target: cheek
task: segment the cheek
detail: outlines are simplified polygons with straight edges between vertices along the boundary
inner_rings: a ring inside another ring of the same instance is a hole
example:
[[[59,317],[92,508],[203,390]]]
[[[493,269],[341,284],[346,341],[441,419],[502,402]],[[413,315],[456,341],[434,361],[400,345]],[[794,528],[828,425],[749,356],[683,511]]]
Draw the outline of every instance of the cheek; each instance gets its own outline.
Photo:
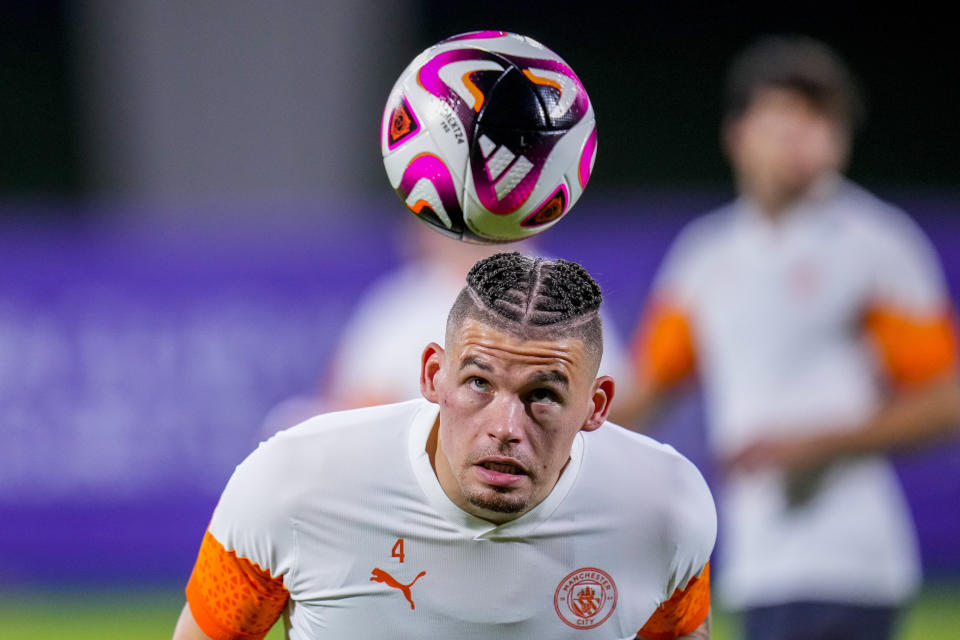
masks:
[[[443,418],[440,430],[440,436],[445,451],[451,459],[469,448],[471,439],[475,436],[476,426],[480,421],[482,407],[477,402],[474,394],[464,393],[458,389],[453,392],[443,395],[439,401],[443,414]]]
[[[546,453],[551,450],[554,442],[563,438],[563,434],[570,429],[566,426],[570,421],[569,411],[556,405],[550,405],[544,406],[535,404],[530,407],[528,415],[531,423],[526,433],[526,438],[533,449]]]
[[[589,409],[592,404],[592,392],[590,387],[577,385],[573,387],[562,403],[530,403],[530,416],[547,429],[553,432],[565,432],[582,427],[590,412]]]
[[[831,166],[837,163],[842,154],[842,144],[833,130],[827,125],[810,128],[809,134],[803,138],[803,153],[806,163],[815,167]]]
[[[736,145],[732,150],[731,159],[736,168],[742,171],[747,171],[755,175],[769,170],[774,156],[774,145],[755,128],[745,127]]]
[[[463,423],[473,417],[476,417],[482,410],[484,405],[480,397],[476,393],[465,387],[460,386],[452,389],[450,393],[444,394],[440,401],[441,408],[450,416],[456,416],[458,423]]]
[[[454,470],[460,469],[465,458],[468,445],[468,443],[464,436],[461,423],[457,420],[455,416],[448,416],[444,424],[441,424],[439,431],[439,447],[443,450],[443,454],[447,460],[447,464]]]
[[[538,452],[540,459],[545,467],[561,464],[566,461],[573,439],[582,426],[579,413],[572,407],[547,406],[532,409],[532,417],[537,423],[539,428],[531,430],[528,435],[528,441],[532,449]]]

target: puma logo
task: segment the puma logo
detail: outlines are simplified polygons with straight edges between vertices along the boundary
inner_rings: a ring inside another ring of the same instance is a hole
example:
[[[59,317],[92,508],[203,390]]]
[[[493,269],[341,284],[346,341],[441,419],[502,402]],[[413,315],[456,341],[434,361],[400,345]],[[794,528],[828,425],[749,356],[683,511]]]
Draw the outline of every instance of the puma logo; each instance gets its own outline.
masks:
[[[374,568],[369,581],[383,583],[389,586],[400,590],[410,604],[412,610],[416,608],[412,598],[411,589],[414,583],[427,573],[423,570],[416,576],[412,582],[406,585],[400,583],[388,573],[378,568]]]

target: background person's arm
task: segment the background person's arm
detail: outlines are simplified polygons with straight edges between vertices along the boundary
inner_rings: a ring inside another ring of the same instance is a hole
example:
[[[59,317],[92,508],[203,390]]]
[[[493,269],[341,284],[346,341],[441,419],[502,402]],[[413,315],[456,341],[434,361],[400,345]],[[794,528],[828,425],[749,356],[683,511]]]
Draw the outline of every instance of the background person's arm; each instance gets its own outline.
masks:
[[[671,398],[686,381],[693,377],[696,369],[696,352],[691,322],[685,311],[661,297],[648,303],[633,341],[632,356],[636,373],[634,383],[627,388],[619,388],[611,407],[610,421],[636,431],[646,431]]]
[[[789,472],[802,472],[838,459],[863,455],[892,453],[935,442],[956,434],[960,425],[960,379],[955,372],[951,374],[894,394],[884,407],[862,424],[854,428],[811,432],[800,427],[791,430],[795,435],[775,438],[769,437],[755,440],[723,462],[728,470],[752,471],[766,467],[776,467]]]

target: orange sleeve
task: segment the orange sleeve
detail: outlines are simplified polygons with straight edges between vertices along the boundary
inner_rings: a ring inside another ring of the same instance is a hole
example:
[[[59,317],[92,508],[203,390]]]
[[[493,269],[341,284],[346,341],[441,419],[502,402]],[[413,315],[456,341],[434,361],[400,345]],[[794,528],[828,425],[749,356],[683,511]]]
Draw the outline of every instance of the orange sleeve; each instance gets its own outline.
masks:
[[[888,375],[896,385],[908,386],[928,381],[956,368],[958,343],[954,312],[950,310],[932,317],[916,317],[900,311],[878,305],[869,309],[865,317],[865,326],[878,350],[880,358]]]
[[[710,579],[708,562],[699,576],[691,580],[684,589],[678,589],[668,601],[663,602],[638,632],[637,637],[646,640],[671,640],[692,633],[706,620],[710,610]]]
[[[657,388],[668,388],[678,383],[694,372],[696,365],[695,345],[690,321],[683,309],[660,300],[651,303],[645,311],[632,345],[633,358],[640,378],[651,381]]]
[[[282,612],[286,604],[289,594],[281,578],[274,578],[268,572],[246,558],[240,557],[233,551],[228,551],[207,531],[204,537],[196,564],[186,588],[187,600],[194,618],[202,630],[214,640],[260,640],[267,634]]]

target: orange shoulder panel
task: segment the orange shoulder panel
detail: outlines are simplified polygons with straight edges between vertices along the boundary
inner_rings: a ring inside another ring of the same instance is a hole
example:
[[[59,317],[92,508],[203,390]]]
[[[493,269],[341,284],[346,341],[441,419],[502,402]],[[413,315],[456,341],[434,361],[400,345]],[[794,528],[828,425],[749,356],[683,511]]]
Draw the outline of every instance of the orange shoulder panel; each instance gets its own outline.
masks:
[[[868,332],[873,338],[887,373],[896,384],[906,386],[926,382],[956,368],[958,341],[954,313],[950,310],[932,317],[917,317],[877,304],[865,314],[865,325]]]
[[[668,601],[663,602],[638,632],[637,637],[647,640],[671,640],[691,633],[697,629],[708,616],[710,609],[710,582],[708,562],[699,576],[691,580],[684,589],[677,589]]]
[[[194,618],[202,630],[214,640],[260,640],[267,634],[282,612],[286,604],[289,594],[281,578],[274,578],[268,572],[246,558],[240,557],[233,551],[227,551],[208,530],[204,537],[196,563],[186,589],[187,600]]]
[[[645,311],[633,343],[633,354],[640,378],[650,380],[658,388],[668,388],[678,383],[695,371],[696,364],[695,345],[689,319],[686,313],[678,307],[662,300],[654,300]]]

